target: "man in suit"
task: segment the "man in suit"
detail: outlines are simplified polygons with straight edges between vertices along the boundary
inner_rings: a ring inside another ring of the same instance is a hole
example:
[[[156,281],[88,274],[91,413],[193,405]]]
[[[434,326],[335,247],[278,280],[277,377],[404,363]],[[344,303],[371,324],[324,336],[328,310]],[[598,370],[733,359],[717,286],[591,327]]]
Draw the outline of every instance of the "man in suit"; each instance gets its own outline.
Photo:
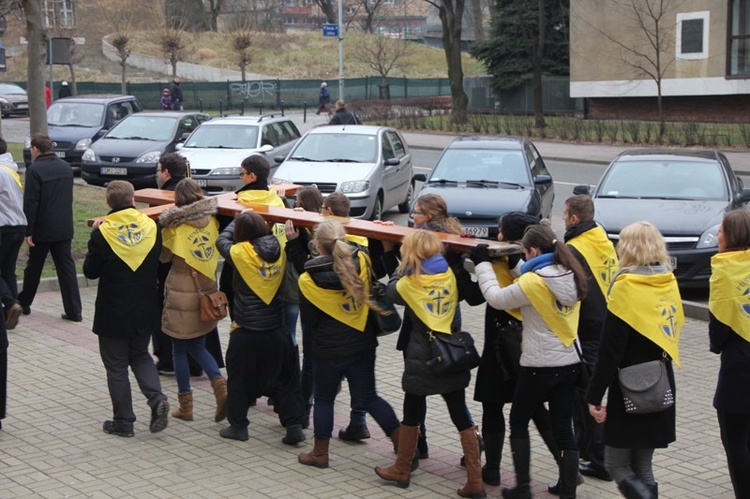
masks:
[[[75,322],[82,322],[82,306],[75,265],[71,252],[71,243],[74,235],[73,218],[73,172],[71,166],[51,152],[51,140],[47,135],[35,134],[31,141],[31,150],[32,162],[25,173],[24,202],[24,211],[27,220],[26,241],[29,247],[29,256],[23,279],[23,289],[17,298],[23,309],[24,316],[31,313],[30,307],[37,291],[43,267],[48,253],[51,253],[56,269],[64,310],[63,319]]]
[[[95,308],[93,331],[98,337],[100,355],[107,374],[108,387],[113,407],[113,419],[103,422],[104,433],[125,437],[133,437],[136,418],[133,409],[128,367],[132,370],[141,391],[146,398],[151,409],[150,432],[155,433],[164,430],[168,423],[169,406],[166,397],[162,392],[158,374],[148,350],[150,335],[159,325],[159,311],[157,297],[157,274],[162,243],[160,231],[156,223],[133,208],[134,189],[130,183],[123,181],[111,181],[107,187],[106,196],[111,211],[101,223],[96,223],[90,237],[83,273],[90,279],[99,279]]]

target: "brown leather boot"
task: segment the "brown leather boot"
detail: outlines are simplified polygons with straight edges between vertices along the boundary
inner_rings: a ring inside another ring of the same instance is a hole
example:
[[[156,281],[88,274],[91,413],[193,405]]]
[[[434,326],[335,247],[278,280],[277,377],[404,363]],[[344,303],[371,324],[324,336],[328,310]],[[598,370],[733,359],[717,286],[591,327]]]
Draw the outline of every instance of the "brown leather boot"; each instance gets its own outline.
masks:
[[[314,438],[314,446],[312,451],[307,453],[300,453],[298,456],[298,460],[300,464],[322,468],[329,468],[329,458],[328,454],[329,444],[329,439],[322,439]]]
[[[398,449],[396,462],[392,466],[386,467],[376,467],[375,472],[381,478],[388,481],[393,481],[399,488],[405,488],[409,487],[412,462],[415,453],[419,430],[417,426],[407,426],[402,423],[398,431]]]
[[[193,421],[193,396],[192,392],[188,392],[184,393],[179,393],[178,396],[179,403],[179,407],[175,409],[172,413],[172,417],[188,421]]]
[[[458,495],[462,497],[479,499],[486,497],[486,492],[483,486],[480,451],[479,442],[477,436],[477,431],[475,427],[471,427],[460,432],[460,438],[465,460],[465,465],[467,473],[467,482],[465,486],[458,490]]]
[[[227,382],[225,378],[220,376],[213,379],[211,382],[216,401],[216,410],[214,418],[215,422],[222,422],[227,416]]]

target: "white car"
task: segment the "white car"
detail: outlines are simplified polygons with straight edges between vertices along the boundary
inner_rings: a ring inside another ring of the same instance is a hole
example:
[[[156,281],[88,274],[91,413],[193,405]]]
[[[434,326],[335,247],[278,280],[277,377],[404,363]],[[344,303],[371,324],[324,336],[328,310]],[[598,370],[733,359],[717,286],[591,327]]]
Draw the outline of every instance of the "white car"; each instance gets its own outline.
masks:
[[[333,125],[315,128],[304,135],[286,159],[276,156],[276,161],[281,163],[273,177],[273,181],[307,185],[315,184],[324,196],[336,191],[344,193],[351,201],[350,217],[372,220],[380,219],[383,212],[396,206],[402,214],[410,210],[414,186],[411,156],[407,145],[400,133],[395,128],[376,126],[352,125]]]
[[[300,136],[298,129],[289,118],[265,115],[261,116],[242,116],[217,118],[202,124],[176,149],[189,161],[192,178],[211,195],[237,190],[243,185],[240,177],[242,161],[251,154],[256,153],[279,155],[286,155],[296,143]],[[276,163],[269,159],[273,173]]]

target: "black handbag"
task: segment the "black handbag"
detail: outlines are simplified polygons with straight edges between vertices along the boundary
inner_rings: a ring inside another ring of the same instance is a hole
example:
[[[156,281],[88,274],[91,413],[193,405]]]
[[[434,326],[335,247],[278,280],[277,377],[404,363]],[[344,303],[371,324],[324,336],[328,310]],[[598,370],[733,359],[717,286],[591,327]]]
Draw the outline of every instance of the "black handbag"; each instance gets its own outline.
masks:
[[[428,331],[429,343],[433,357],[426,364],[428,372],[432,374],[441,374],[450,371],[469,371],[477,367],[480,362],[480,357],[474,344],[474,340],[468,332],[461,331],[450,334],[432,331]]]
[[[373,281],[370,294],[371,298],[385,313],[374,311],[376,318],[378,329],[376,336],[383,336],[394,333],[400,329],[402,324],[402,320],[393,302],[386,296],[386,286],[382,283],[378,281]]]
[[[637,364],[619,369],[618,378],[622,393],[625,410],[627,414],[646,414],[664,411],[674,405],[674,395],[670,385],[665,361],[661,359]]]

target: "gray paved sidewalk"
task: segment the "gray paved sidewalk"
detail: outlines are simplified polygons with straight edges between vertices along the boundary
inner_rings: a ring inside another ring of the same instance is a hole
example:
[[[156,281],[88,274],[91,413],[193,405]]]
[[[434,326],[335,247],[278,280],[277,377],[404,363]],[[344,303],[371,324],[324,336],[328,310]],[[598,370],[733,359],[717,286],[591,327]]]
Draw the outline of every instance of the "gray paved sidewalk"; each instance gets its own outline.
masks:
[[[41,293],[33,304],[31,315],[22,317],[19,327],[10,333],[8,415],[0,432],[0,498],[57,497],[193,497],[197,498],[242,497],[458,497],[455,490],[464,483],[464,470],[458,466],[461,451],[458,437],[440,397],[429,398],[427,424],[430,456],[413,475],[411,485],[406,491],[384,483],[373,473],[373,466],[390,464],[394,457],[389,442],[371,420],[370,427],[373,438],[361,444],[352,444],[333,439],[331,443],[331,468],[322,470],[297,464],[297,453],[311,448],[312,431],[306,431],[308,440],[295,449],[281,444],[283,431],[264,398],[252,410],[249,442],[226,441],[217,435],[223,424],[213,423],[213,398],[207,378],[194,380],[196,420],[192,422],[171,420],[168,429],[156,435],[148,432],[149,409],[134,384],[134,403],[138,417],[135,439],[124,439],[103,434],[100,424],[111,415],[104,371],[90,327],[94,312],[95,287],[83,288],[84,322],[78,325],[61,320],[62,305],[58,292]],[[711,406],[719,360],[707,350],[706,323],[689,319],[683,333],[682,354],[684,369],[677,372],[678,441],[667,449],[656,451],[655,470],[663,498],[731,498],[732,494],[714,411]],[[377,376],[379,390],[400,416],[403,397],[400,387],[402,355],[394,350],[395,334],[381,339]],[[536,497],[547,497],[546,484],[555,480],[558,471],[532,429],[532,476]],[[619,498],[614,484],[589,479],[578,489],[580,498]],[[483,307],[464,309],[465,326],[482,345]],[[347,424],[349,397],[344,388],[336,405],[336,427]],[[502,463],[502,485],[514,485],[512,462],[506,445]],[[176,401],[175,379],[162,377],[163,387],[173,405]],[[481,421],[481,407],[471,400],[470,407],[476,421]],[[499,497],[499,487],[489,487],[489,497]],[[225,349],[228,323],[221,328]]]

